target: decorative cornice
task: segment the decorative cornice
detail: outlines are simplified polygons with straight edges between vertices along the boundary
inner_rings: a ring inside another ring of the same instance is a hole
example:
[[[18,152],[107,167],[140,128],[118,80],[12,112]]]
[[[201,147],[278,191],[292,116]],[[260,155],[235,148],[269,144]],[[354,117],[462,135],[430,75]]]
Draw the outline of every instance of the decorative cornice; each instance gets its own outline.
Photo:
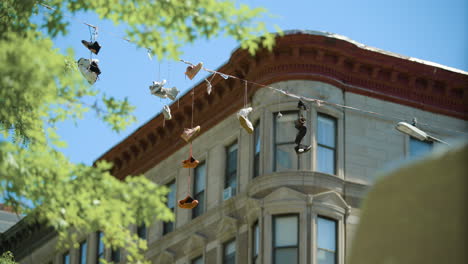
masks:
[[[324,34],[307,34],[298,32],[278,38],[273,51],[261,50],[255,56],[251,56],[244,50],[239,49],[234,52],[229,61],[218,69],[218,71],[266,85],[281,81],[294,80],[312,80],[325,82],[340,88],[344,91],[363,95],[461,119],[468,120],[468,74],[445,67],[368,48],[346,39]],[[135,175],[144,173],[185,145],[184,141],[177,136],[182,133],[184,127],[189,127],[190,123],[188,118],[191,108],[191,93],[189,92],[179,99],[179,106],[171,108],[174,118],[165,122],[164,129],[162,113],[155,117],[103,155],[98,159],[114,162],[113,175],[121,179],[129,175]],[[195,93],[196,110],[194,114],[194,123],[202,128],[201,135],[243,106],[243,83],[235,78],[226,80],[217,75],[212,79],[213,91],[209,96],[205,93],[206,83],[202,81],[192,88],[200,92]],[[262,87],[250,85],[248,91],[249,102],[253,94]]]

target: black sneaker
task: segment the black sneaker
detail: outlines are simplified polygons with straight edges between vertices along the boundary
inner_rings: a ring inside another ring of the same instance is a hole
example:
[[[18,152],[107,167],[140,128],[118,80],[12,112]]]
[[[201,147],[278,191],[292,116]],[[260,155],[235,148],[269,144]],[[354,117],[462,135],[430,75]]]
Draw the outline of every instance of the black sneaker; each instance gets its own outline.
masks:
[[[304,145],[301,145],[303,144],[297,146],[296,145],[295,150],[297,154],[302,154],[306,152],[310,151],[311,147],[311,145],[308,146]]]
[[[97,55],[98,54],[101,47],[99,43],[97,41],[91,42],[87,42],[89,41],[81,40],[82,44],[92,52]]]
[[[301,101],[303,100],[299,100],[297,107],[298,109],[303,110],[307,110],[307,109],[306,105]]]

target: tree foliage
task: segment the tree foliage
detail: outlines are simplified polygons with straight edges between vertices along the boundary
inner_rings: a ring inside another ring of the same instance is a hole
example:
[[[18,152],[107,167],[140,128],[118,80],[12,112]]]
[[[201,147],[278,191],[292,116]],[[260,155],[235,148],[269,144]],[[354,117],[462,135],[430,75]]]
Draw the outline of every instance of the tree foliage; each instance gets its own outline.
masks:
[[[105,232],[104,241],[108,247],[123,248],[127,251],[129,263],[144,263],[143,251],[148,246],[129,231],[129,226],[144,223],[150,225],[154,220],[171,221],[175,218],[165,205],[167,188],[155,184],[144,177],[128,177],[123,181],[118,180],[109,173],[112,165],[106,162],[100,162],[92,166],[71,163],[57,148],[65,145],[56,132],[56,123],[69,119],[80,119],[87,110],[95,111],[114,131],[120,131],[136,119],[132,114],[133,107],[124,99],[113,98],[87,84],[77,70],[73,50],[63,54],[53,47],[53,38],[60,34],[66,35],[69,22],[66,15],[84,11],[95,12],[101,18],[128,25],[127,38],[141,47],[149,48],[160,58],[178,58],[182,44],[201,38],[210,38],[223,34],[233,37],[252,53],[262,45],[270,49],[273,44],[273,35],[267,33],[264,24],[254,21],[266,11],[262,9],[251,9],[244,5],[237,5],[231,1],[199,0],[178,1],[174,0],[151,1],[145,0],[122,1],[116,0],[51,0],[41,2],[53,8],[45,9],[36,0],[1,0],[0,8],[0,131],[3,135],[0,141],[0,192],[5,203],[13,207],[18,211],[54,227],[59,233],[59,244],[65,247],[77,246],[77,239],[80,235],[99,230]],[[32,19],[46,9],[48,14],[40,16],[44,19]],[[91,105],[84,104],[91,99],[97,102]]]

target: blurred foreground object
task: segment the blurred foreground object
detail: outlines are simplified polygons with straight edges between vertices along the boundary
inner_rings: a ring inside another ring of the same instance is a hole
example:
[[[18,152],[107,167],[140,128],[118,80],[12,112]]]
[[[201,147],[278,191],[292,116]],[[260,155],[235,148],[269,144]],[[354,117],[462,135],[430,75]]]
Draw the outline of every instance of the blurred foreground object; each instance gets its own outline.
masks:
[[[468,175],[467,171],[468,151],[468,144],[464,143],[461,147],[455,148],[444,153],[434,154],[421,161],[401,168],[385,177],[374,185],[364,201],[360,224],[357,231],[350,256],[349,264],[374,264],[383,263],[387,264],[424,263],[468,263],[467,209],[468,195]]]

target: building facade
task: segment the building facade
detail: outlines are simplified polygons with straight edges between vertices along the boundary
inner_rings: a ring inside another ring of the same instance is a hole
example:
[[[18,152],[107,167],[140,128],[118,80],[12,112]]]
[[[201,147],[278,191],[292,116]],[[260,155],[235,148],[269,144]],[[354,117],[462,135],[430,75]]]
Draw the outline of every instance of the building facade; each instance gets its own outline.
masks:
[[[264,86],[248,84],[245,92],[245,83],[235,78],[224,79],[218,74],[212,79],[213,91],[208,96],[205,81],[195,85],[193,124],[201,126],[201,132],[193,141],[193,156],[201,162],[196,169],[182,168],[181,162],[189,156],[189,145],[178,136],[191,124],[192,94],[187,92],[171,109],[174,118],[163,125],[163,115],[159,114],[100,158],[114,162],[113,175],[121,179],[131,174],[142,174],[159,184],[167,185],[171,189],[167,207],[174,209],[175,223],[156,222],[151,226],[134,228],[139,235],[147,238],[149,247],[145,256],[154,263],[200,264],[232,263],[243,264],[295,263],[300,264],[345,263],[359,219],[360,203],[368,187],[382,169],[392,167],[396,161],[415,155],[433,146],[431,142],[419,142],[395,130],[396,122],[404,120],[410,122],[416,116],[420,128],[441,139],[464,136],[467,130],[467,101],[468,73],[440,65],[371,48],[338,35],[319,32],[292,31],[279,38],[272,52],[261,50],[253,57],[243,50],[235,50],[228,62],[216,71],[282,90],[291,95],[300,95],[308,108],[305,112],[307,132],[302,143],[313,146],[310,151],[299,155],[294,151],[296,131],[294,123],[298,116],[298,98],[284,95]],[[79,248],[64,252],[55,252],[53,236],[20,256],[19,263],[85,263],[95,263],[98,256],[123,261],[125,252],[114,252],[103,247],[98,232],[84,238]],[[248,133],[239,125],[236,112],[244,106],[246,96],[248,106],[254,108],[249,117],[255,127],[253,135]],[[194,210],[177,208],[177,201],[185,198],[189,191],[201,204]],[[319,103],[308,101],[307,97],[318,99]]]

